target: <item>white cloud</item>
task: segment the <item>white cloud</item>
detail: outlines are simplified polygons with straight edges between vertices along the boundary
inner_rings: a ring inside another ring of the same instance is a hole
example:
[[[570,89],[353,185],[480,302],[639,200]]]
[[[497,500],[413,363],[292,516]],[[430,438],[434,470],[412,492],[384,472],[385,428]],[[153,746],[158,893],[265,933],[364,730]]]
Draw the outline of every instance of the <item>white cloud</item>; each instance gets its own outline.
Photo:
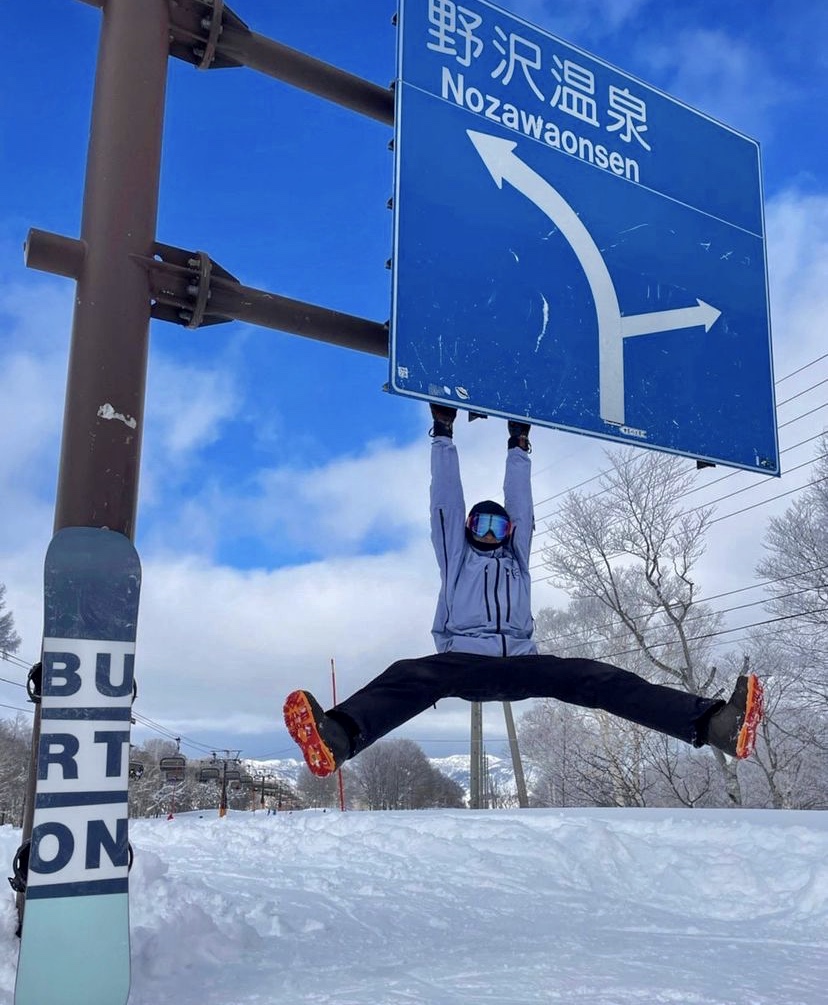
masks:
[[[509,0],[504,6],[530,23],[535,24],[566,39],[575,38],[587,28],[593,37],[615,33],[635,18],[647,6],[648,0],[581,0],[576,4],[566,4],[552,3],[547,0]]]
[[[373,533],[410,535],[412,529],[420,527],[428,507],[427,484],[428,456],[425,436],[422,441],[400,448],[382,442],[370,443],[360,455],[343,457],[323,466],[310,466],[304,470],[285,468],[262,471],[257,478],[260,495],[254,504],[254,521],[264,532],[273,533],[278,527],[287,528],[293,540],[329,553],[368,544]]]
[[[784,80],[776,77],[765,55],[744,40],[723,29],[700,26],[677,30],[667,41],[651,42],[645,39],[638,48],[638,53],[661,82],[664,90],[694,107],[749,135],[766,140],[770,137],[771,111],[790,97],[790,87]]]
[[[419,548],[380,556],[343,559],[269,571],[242,572],[191,557],[146,562],[139,633],[139,658],[145,714],[192,722],[213,720],[219,715],[247,716],[252,731],[277,733],[280,703],[289,690],[303,685],[319,692],[323,702],[330,696],[330,658],[337,660],[342,695],[353,690],[398,657],[430,651],[429,625],[433,612],[432,573]]]
[[[778,370],[787,372],[825,353],[825,319],[828,315],[828,194],[801,192],[791,188],[769,202],[766,213],[770,289],[775,348]]]
[[[149,369],[146,412],[148,427],[156,426],[159,432],[158,449],[170,460],[180,461],[183,457],[218,439],[222,422],[236,414],[240,401],[240,393],[236,387],[234,374],[218,363],[214,369],[176,364],[157,353],[153,358]]]
[[[63,394],[58,390],[65,379],[68,355],[71,290],[43,281],[32,286],[6,285],[0,294],[0,317],[4,321],[0,345],[0,427],[3,431],[3,448],[0,452],[0,476],[8,485],[15,481],[30,485],[39,482],[41,465],[56,457],[56,443],[60,434],[63,410]]]

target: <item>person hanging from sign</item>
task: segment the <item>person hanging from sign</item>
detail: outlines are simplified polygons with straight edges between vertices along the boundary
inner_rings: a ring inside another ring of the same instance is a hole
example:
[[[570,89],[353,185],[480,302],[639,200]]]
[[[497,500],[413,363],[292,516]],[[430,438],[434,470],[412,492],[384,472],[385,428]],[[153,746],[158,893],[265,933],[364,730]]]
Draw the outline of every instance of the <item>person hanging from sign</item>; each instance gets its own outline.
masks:
[[[473,702],[516,701],[532,698],[549,698],[604,711],[700,747],[708,744],[739,760],[751,755],[763,710],[763,688],[755,674],[741,675],[729,700],[711,699],[647,681],[634,673],[601,661],[539,653],[533,639],[529,561],[534,525],[528,424],[510,421],[504,483],[504,506],[490,499],[474,504],[467,515],[453,430],[457,409],[432,403],[431,489],[431,536],[442,579],[432,631],[437,653],[396,662],[354,694],[326,712],[308,690],[293,690],[284,703],[285,724],[313,774],[324,778],[389,732],[444,698],[455,697]]]

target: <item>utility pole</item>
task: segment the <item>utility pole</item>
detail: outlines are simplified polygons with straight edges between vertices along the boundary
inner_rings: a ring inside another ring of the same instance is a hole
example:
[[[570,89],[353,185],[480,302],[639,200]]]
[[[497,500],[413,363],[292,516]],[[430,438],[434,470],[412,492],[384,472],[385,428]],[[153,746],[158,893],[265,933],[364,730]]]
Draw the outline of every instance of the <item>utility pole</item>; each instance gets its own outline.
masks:
[[[222,818],[226,816],[228,808],[228,783],[235,781],[241,781],[241,772],[238,766],[241,750],[223,750],[223,757],[219,758],[217,752],[213,752],[213,761],[221,761],[220,774],[221,787],[220,794],[219,817]]]
[[[484,758],[482,734],[482,702],[471,702],[470,790],[470,809],[482,809],[487,803],[484,776]],[[525,779],[513,715],[510,702],[503,701],[503,707],[517,792],[519,806],[526,809],[529,805]]]
[[[512,760],[513,771],[515,779],[519,808],[527,808],[529,804],[524,773],[517,737],[514,719],[510,702],[504,701],[503,706],[507,732]]]
[[[482,730],[482,702],[471,702],[471,735],[470,758],[470,809],[483,809],[483,753]]]
[[[345,811],[344,781],[341,766],[337,771],[339,803],[341,812]],[[335,661],[331,657],[332,696],[333,702],[333,706],[336,706],[337,702],[336,679],[335,668]]]

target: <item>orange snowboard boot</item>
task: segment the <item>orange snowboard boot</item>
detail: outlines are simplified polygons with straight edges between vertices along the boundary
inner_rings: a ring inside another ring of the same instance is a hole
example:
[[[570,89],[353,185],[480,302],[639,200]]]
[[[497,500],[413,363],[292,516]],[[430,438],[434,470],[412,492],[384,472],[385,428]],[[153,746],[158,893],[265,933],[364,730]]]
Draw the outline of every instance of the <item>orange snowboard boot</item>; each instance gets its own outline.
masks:
[[[317,701],[309,692],[298,690],[288,695],[284,705],[284,720],[289,733],[301,750],[309,770],[318,777],[326,777],[332,774],[350,755],[350,741],[344,728],[332,718],[326,715]]]

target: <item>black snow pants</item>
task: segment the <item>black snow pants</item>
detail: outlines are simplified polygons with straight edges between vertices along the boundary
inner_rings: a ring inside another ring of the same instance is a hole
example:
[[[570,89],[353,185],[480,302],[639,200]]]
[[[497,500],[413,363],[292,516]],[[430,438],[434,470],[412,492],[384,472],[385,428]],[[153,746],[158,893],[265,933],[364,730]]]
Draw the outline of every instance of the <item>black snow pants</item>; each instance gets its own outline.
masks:
[[[652,684],[631,672],[603,662],[545,654],[499,657],[452,652],[398,661],[332,710],[335,717],[354,725],[359,732],[353,739],[353,756],[443,698],[455,697],[474,702],[517,701],[532,698],[551,698],[579,706],[599,709],[700,747],[705,741],[699,726],[723,701],[696,696],[667,686]]]

